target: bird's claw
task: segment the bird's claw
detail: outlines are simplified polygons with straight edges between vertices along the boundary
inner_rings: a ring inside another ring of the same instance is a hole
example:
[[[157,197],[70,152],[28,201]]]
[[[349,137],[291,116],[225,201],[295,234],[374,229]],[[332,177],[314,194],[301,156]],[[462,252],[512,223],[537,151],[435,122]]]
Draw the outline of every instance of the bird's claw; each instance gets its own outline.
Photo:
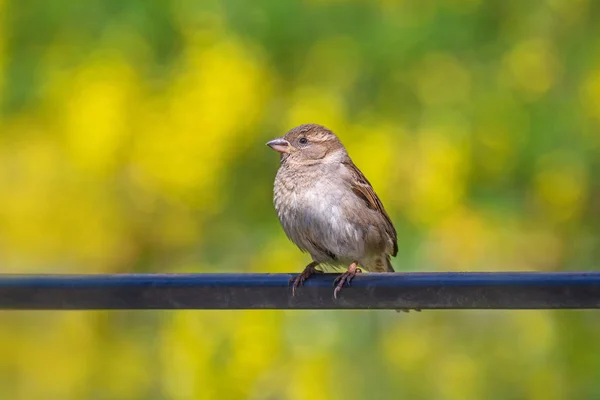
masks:
[[[295,296],[298,287],[303,285],[306,280],[313,274],[320,271],[315,270],[316,263],[311,263],[299,274],[291,278],[288,282],[288,286],[292,284],[292,296]]]
[[[348,270],[339,276],[334,280],[333,285],[336,286],[334,290],[333,297],[337,300],[337,295],[344,285],[345,283],[349,288],[351,285],[351,281],[356,275],[362,271],[353,264]]]
[[[292,296],[295,296],[296,292],[296,289],[303,284],[308,277],[303,273],[297,275],[289,280],[288,285],[292,285]]]

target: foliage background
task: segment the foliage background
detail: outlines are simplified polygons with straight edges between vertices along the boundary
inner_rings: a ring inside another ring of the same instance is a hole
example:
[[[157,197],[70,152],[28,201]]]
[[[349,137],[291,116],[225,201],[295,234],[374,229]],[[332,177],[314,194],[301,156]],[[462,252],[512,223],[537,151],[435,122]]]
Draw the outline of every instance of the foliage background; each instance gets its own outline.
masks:
[[[588,0],[506,1],[461,0],[347,1],[341,0],[223,1],[89,0],[84,2],[0,0],[0,260],[2,272],[288,272],[301,270],[309,260],[286,240],[271,206],[272,182],[279,158],[263,144],[300,123],[319,122],[335,130],[381,196],[399,231],[400,255],[394,262],[397,270],[579,270],[596,268],[600,252],[600,34],[600,3]],[[600,323],[595,312],[457,311],[398,314],[386,311],[336,312],[231,311],[227,312],[0,312],[0,399],[381,399],[587,399],[600,397]]]

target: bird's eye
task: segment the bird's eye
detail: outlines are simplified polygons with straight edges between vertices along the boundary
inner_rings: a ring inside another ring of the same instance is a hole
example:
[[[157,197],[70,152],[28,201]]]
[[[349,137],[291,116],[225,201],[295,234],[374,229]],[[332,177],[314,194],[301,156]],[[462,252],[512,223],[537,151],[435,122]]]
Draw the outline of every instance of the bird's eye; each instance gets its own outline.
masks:
[[[299,143],[303,145],[308,143],[308,139],[306,137],[302,137],[299,139]]]

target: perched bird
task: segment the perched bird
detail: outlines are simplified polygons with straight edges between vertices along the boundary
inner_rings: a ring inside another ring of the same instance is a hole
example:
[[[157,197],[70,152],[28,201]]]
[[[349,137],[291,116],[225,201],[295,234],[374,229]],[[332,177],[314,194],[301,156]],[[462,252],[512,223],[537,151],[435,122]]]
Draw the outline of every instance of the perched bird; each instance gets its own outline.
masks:
[[[349,285],[354,276],[363,269],[374,272],[394,272],[389,256],[396,256],[398,249],[396,231],[383,205],[369,182],[352,161],[342,143],[334,133],[323,126],[315,124],[304,124],[290,130],[282,137],[271,140],[266,144],[281,155],[280,165],[274,183],[274,204],[281,224],[287,236],[303,251],[310,253],[313,261],[307,265],[303,272],[290,280],[294,296],[298,287],[315,272],[319,264],[346,266],[348,270],[335,279],[334,298],[345,284]]]

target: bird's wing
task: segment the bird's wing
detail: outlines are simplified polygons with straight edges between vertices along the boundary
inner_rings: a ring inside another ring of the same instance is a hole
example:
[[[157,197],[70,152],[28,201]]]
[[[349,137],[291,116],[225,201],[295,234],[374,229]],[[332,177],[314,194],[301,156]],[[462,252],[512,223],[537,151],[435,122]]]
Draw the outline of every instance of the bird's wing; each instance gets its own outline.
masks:
[[[398,251],[397,234],[392,222],[383,205],[372,187],[370,183],[360,170],[356,167],[352,161],[348,160],[342,164],[349,171],[351,178],[350,184],[352,190],[358,197],[364,201],[367,207],[380,213],[384,217],[385,223],[385,229],[393,243],[393,251],[392,255],[395,257]]]

